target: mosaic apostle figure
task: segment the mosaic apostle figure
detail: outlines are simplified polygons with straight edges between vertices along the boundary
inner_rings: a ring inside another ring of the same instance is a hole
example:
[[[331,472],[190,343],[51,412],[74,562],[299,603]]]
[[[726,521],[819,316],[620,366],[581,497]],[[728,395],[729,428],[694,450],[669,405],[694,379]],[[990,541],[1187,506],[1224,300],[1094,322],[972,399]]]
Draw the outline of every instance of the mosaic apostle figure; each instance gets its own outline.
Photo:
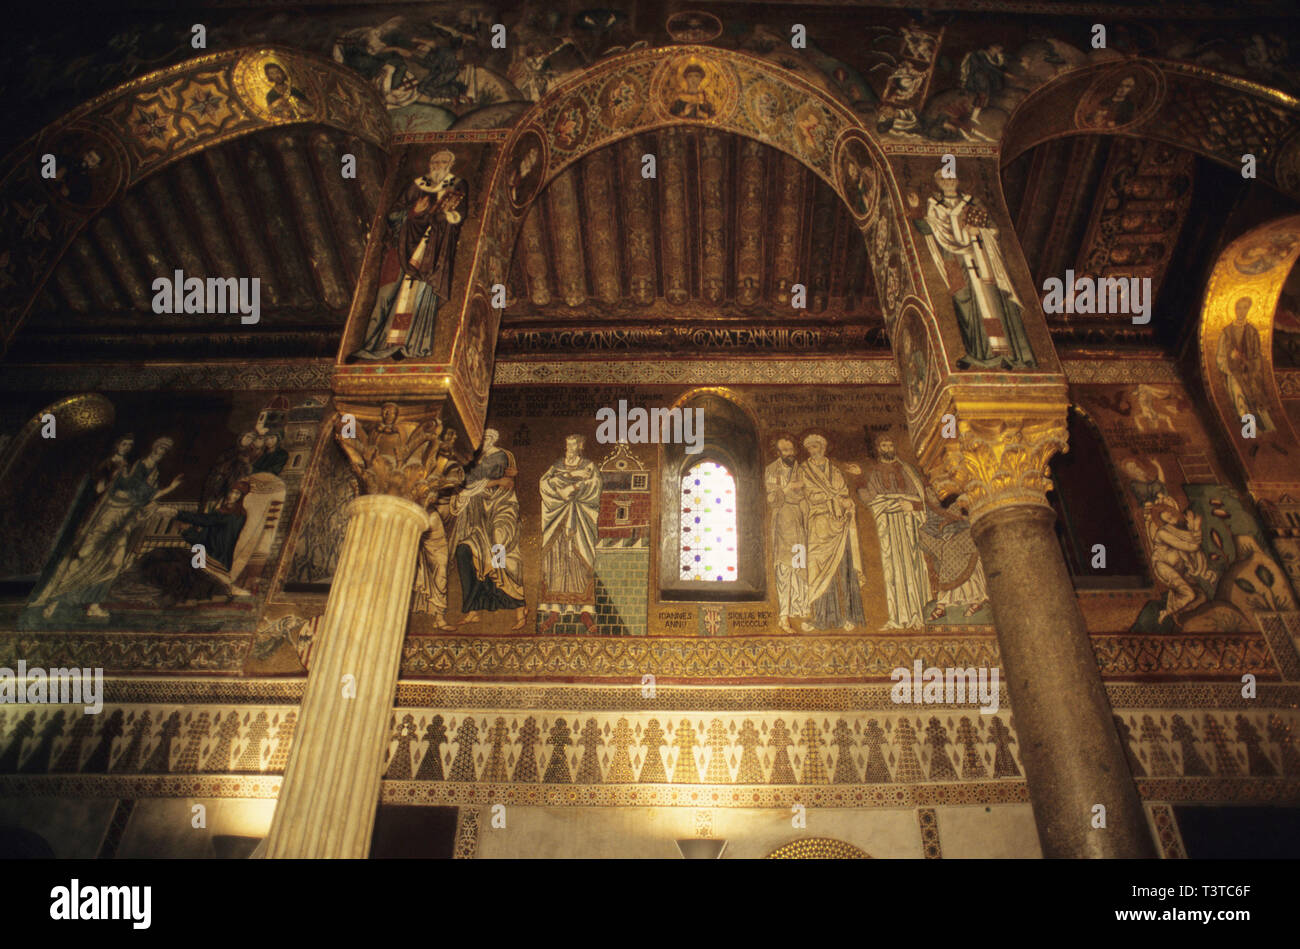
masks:
[[[451,511],[456,518],[452,546],[462,588],[461,611],[466,614],[461,626],[479,621],[481,611],[513,609],[517,612],[513,630],[522,630],[527,612],[523,596],[523,573],[519,531],[519,504],[515,490],[515,481],[518,471],[514,455],[496,444],[500,434],[494,429],[486,429],[479,458],[466,473],[465,487],[452,498]]]
[[[913,223],[923,234],[935,264],[950,290],[966,353],[957,363],[960,368],[1034,368],[1037,364],[1021,321],[1022,307],[1009,276],[998,241],[998,231],[991,216],[970,193],[961,192],[959,179],[945,177],[941,168],[933,176],[939,192],[928,199],[926,215]]]
[[[468,184],[452,172],[456,155],[444,149],[431,156],[427,174],[416,178],[404,193],[400,208],[388,218],[396,233],[396,245],[387,252],[381,271],[382,282],[361,348],[352,354],[354,358],[370,360],[426,357],[432,352],[435,316],[451,295],[456,248],[468,200]]]
[[[1265,364],[1259,332],[1246,320],[1252,305],[1251,297],[1242,297],[1235,302],[1234,321],[1226,326],[1217,344],[1216,364],[1234,411],[1238,417],[1250,414],[1255,417],[1258,432],[1270,432],[1275,427],[1267,406],[1267,395],[1264,388]]]
[[[797,477],[804,487],[803,509],[807,533],[807,596],[813,624],[801,624],[805,631],[840,627],[849,631],[865,621],[860,587],[864,580],[857,536],[855,509],[842,471],[826,454],[828,443],[824,437],[815,433],[807,436],[803,443],[809,457],[797,465]],[[850,473],[860,473],[856,466],[847,466]]]
[[[595,633],[595,552],[602,480],[597,465],[582,455],[585,439],[580,435],[567,435],[565,456],[550,466],[540,479],[543,560],[542,565],[542,588],[537,609],[548,614],[538,632],[546,633],[559,622],[562,614],[576,613],[588,632]]]
[[[865,484],[858,492],[860,498],[872,512],[877,529],[889,618],[883,629],[915,628],[924,625],[923,611],[931,596],[928,573],[921,545],[920,532],[927,519],[924,481],[917,470],[897,457],[894,440],[886,434],[876,440],[876,462],[868,469]]]
[[[778,456],[765,470],[766,497],[771,519],[772,552],[779,605],[779,627],[788,632],[794,632],[789,617],[807,617],[807,568],[805,564],[807,538],[804,507],[804,487],[798,476],[799,468],[793,439],[781,436],[776,442]],[[796,559],[796,547],[803,547],[805,556]]]

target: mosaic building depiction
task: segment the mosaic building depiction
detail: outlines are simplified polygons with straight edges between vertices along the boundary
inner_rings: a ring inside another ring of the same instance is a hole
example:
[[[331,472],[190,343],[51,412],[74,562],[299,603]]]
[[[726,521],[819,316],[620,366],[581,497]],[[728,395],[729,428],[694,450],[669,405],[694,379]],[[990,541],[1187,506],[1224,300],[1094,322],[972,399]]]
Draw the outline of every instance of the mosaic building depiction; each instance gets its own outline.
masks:
[[[331,3],[285,14],[272,0],[200,3],[207,45],[192,45],[193,13],[87,12],[89,28],[4,37],[14,138],[0,190],[0,857],[614,857],[1300,857],[1300,58],[1290,6],[941,0],[788,4],[617,0],[612,4]],[[98,709],[58,688],[58,670],[103,670]],[[518,833],[485,831],[502,803]],[[187,819],[196,800],[213,815],[201,833]]]

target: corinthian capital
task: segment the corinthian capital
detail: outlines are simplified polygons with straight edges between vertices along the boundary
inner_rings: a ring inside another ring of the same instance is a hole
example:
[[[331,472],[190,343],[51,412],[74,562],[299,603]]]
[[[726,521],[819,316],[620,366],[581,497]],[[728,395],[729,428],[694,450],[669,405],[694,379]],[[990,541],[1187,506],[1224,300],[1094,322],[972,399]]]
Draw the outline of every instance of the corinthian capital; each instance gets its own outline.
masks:
[[[1015,505],[1050,505],[1045,495],[1052,487],[1047,468],[1050,458],[1058,452],[1067,450],[1067,429],[1063,418],[957,419],[955,438],[944,438],[930,471],[936,490],[943,496],[956,494],[973,521],[1000,508]]]
[[[345,453],[362,495],[385,494],[400,497],[424,506],[455,484],[454,473],[460,469],[448,460],[456,434],[435,417],[416,421],[401,419],[399,405],[389,402],[379,407],[377,420],[367,422],[351,413],[342,413],[335,417],[335,439]]]

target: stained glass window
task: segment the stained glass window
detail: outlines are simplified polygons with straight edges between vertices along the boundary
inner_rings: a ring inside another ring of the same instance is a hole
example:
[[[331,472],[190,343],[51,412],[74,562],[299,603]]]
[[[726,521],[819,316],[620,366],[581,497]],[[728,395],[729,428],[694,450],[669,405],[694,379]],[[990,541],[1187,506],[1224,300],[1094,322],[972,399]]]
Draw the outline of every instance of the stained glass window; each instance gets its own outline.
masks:
[[[680,499],[681,559],[680,579],[685,580],[734,582],[737,578],[737,529],[735,480],[727,468],[714,462],[700,462],[691,467],[682,479]]]

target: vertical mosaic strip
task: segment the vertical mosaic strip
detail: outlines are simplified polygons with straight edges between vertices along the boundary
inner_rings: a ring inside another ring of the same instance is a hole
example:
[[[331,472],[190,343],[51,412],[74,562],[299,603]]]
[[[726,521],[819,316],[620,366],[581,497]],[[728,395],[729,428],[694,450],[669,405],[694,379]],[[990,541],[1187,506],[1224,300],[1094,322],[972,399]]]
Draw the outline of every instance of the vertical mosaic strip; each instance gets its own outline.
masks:
[[[1149,812],[1163,858],[1168,859],[1187,859],[1186,853],[1172,808],[1167,805],[1149,805]]]
[[[136,802],[132,799],[119,799],[116,804],[97,855],[97,859],[111,859],[115,857]]]
[[[920,808],[917,812],[922,842],[924,859],[942,859],[942,853],[938,826],[937,811],[932,808]]]
[[[473,859],[477,856],[479,825],[478,827],[478,808],[471,806],[459,808],[455,837],[453,859]]]

